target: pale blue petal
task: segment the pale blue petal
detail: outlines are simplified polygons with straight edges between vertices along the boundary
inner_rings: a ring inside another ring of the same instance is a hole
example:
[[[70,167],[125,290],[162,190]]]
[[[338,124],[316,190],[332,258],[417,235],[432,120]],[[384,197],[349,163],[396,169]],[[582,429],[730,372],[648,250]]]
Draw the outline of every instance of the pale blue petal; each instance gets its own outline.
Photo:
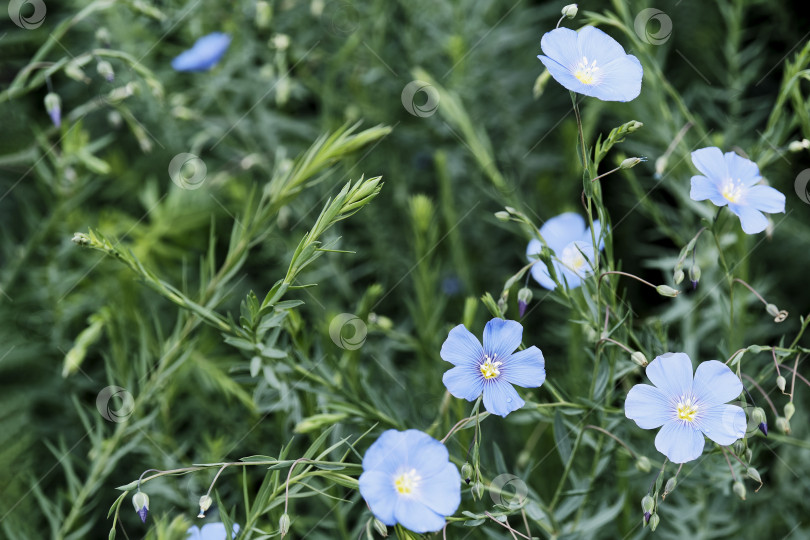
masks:
[[[557,256],[561,255],[563,249],[572,242],[581,239],[586,228],[586,224],[584,218],[575,212],[566,212],[547,220],[541,227],[539,231],[541,236],[546,242],[550,249],[554,251]]]
[[[483,348],[485,353],[491,357],[498,357],[493,361],[501,361],[512,354],[520,345],[522,336],[523,328],[521,324],[515,321],[494,318],[486,324],[483,335]]]
[[[522,407],[525,403],[516,392],[512,385],[500,378],[490,380],[485,386],[483,393],[483,402],[486,409],[490,413],[505,417],[510,413]]]
[[[717,183],[704,176],[697,175],[691,178],[691,182],[690,199],[697,201],[709,200],[717,206],[725,206],[729,201],[723,197],[718,188]]]
[[[745,200],[746,204],[762,212],[775,213],[781,213],[785,212],[785,195],[770,186],[760,185],[750,187],[745,196]]]
[[[473,401],[481,395],[484,385],[484,379],[477,364],[469,366],[465,365],[455,367],[444,373],[442,380],[450,394],[457,398]]]
[[[768,223],[768,219],[762,212],[752,207],[739,204],[729,204],[729,209],[740,218],[741,225],[743,230],[746,234],[756,234],[766,230]]]
[[[587,26],[578,31],[578,41],[580,56],[577,61],[583,56],[587,58],[589,62],[596,60],[599,67],[602,68],[618,58],[622,58],[627,56],[623,47],[615,40],[602,30],[592,26]]]
[[[705,442],[702,432],[696,429],[689,423],[675,420],[665,423],[655,438],[655,443],[656,449],[667,457],[671,462],[680,464],[688,462],[696,459],[702,454]]]
[[[722,404],[738,397],[743,390],[743,386],[740,380],[728,366],[718,360],[711,360],[699,364],[695,372],[692,390],[694,396],[701,407]]]
[[[395,472],[400,463],[406,463],[408,458],[407,448],[404,446],[405,438],[405,434],[394,429],[390,429],[382,433],[378,439],[371,445],[364,456],[362,464],[364,471],[378,471],[391,475]]]
[[[209,69],[217,63],[228,49],[231,39],[229,35],[220,33],[212,33],[197,40],[191,49],[185,51],[172,60],[172,68],[178,71],[204,71]]]
[[[426,506],[416,499],[408,497],[398,497],[395,508],[394,513],[396,521],[404,527],[415,533],[423,533],[441,531],[445,524],[445,517],[437,513]]]
[[[655,358],[646,368],[646,373],[651,382],[670,400],[676,400],[685,395],[689,395],[692,389],[692,366],[690,358],[684,353],[666,353]]]
[[[452,329],[449,333],[447,338],[443,344],[440,353],[442,359],[455,365],[467,365],[479,362],[483,355],[483,349],[478,339],[461,324]]]
[[[537,261],[531,268],[532,277],[543,287],[549,290],[554,290],[557,286],[551,278],[546,264],[541,261]]]
[[[539,258],[538,256],[542,251],[543,244],[540,240],[536,239],[531,239],[527,247],[526,254],[529,261],[537,260]]]
[[[544,54],[557,63],[569,70],[579,61],[578,33],[568,28],[558,28],[544,34],[541,39],[541,48]]]
[[[723,446],[729,446],[737,440],[745,436],[747,425],[746,416],[744,411],[740,406],[722,404],[713,406],[703,412],[699,410],[695,421],[699,429],[711,440]]]
[[[393,483],[393,473],[384,473],[377,471],[364,471],[359,478],[359,490],[374,516],[388,526],[392,526],[396,524],[394,512],[398,496]]]
[[[746,186],[752,186],[758,183],[761,179],[760,173],[757,165],[753,162],[733,152],[726,152],[724,157],[729,177],[735,180],[739,180]]]
[[[698,170],[711,180],[715,182],[720,182],[728,177],[728,169],[722,151],[716,147],[709,147],[693,151],[691,154],[692,162]]]
[[[408,466],[415,468],[423,479],[429,478],[441,473],[444,469],[444,467],[449,461],[449,454],[446,446],[437,440],[425,433],[417,430],[408,430],[406,433],[414,432],[404,444],[409,447],[409,455]]]
[[[200,531],[200,540],[229,540],[238,534],[239,526],[234,523],[233,530],[233,535],[227,535],[224,524],[220,522],[213,523],[209,523],[203,526]]]
[[[645,384],[637,384],[629,391],[625,403],[625,415],[643,429],[651,429],[658,428],[673,418],[674,410],[670,401],[662,391],[655,387]]]
[[[593,85],[593,96],[604,101],[612,101],[627,102],[636,98],[640,93],[643,73],[643,69],[637,58],[631,55],[627,55],[615,59],[602,67],[599,82]]]
[[[501,378],[509,383],[527,388],[533,388],[541,386],[545,380],[546,376],[544,358],[542,353],[535,345],[529,348],[515,353],[506,360],[501,368]]]
[[[428,477],[423,476],[423,480],[419,492],[419,501],[438,514],[448,516],[455,513],[461,503],[461,478],[457,467],[445,458],[438,472]]]
[[[186,540],[201,540],[200,531],[199,527],[197,526],[191,526],[187,531],[187,535]]]
[[[569,289],[574,289],[581,286],[582,280],[580,276],[568,268],[557,261],[555,261],[555,267],[558,277],[563,283],[567,283]]]
[[[555,80],[565,88],[576,93],[591,96],[593,86],[589,86],[582,83],[575,77],[571,69],[546,56],[538,55],[538,57]]]

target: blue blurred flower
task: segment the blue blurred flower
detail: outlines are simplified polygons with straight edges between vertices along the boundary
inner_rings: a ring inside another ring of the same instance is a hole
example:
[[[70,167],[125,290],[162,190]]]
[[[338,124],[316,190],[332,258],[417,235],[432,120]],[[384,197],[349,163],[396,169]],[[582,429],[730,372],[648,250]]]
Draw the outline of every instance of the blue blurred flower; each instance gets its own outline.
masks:
[[[416,533],[435,532],[445,527],[445,517],[454,514],[461,501],[461,478],[456,466],[449,461],[449,455],[445,446],[425,433],[417,430],[397,431],[388,429],[367,450],[362,462],[363,472],[359,479],[359,490],[374,516],[388,526],[399,524]]]
[[[703,175],[692,176],[690,198],[696,201],[709,200],[717,206],[728,206],[731,211],[740,218],[743,231],[747,234],[754,234],[764,231],[769,219],[761,212],[776,213],[785,211],[785,195],[773,188],[763,185],[757,185],[762,179],[755,163],[732,152],[722,153],[718,147],[709,147],[694,151],[691,155],[694,165]]]
[[[195,43],[192,48],[185,51],[172,60],[172,68],[178,71],[205,71],[211,69],[221,58],[228,48],[231,41],[231,36],[223,33],[212,33],[198,39]]]
[[[568,90],[605,101],[629,101],[637,97],[640,93],[643,70],[641,64],[635,56],[626,54],[622,46],[603,31],[591,26],[586,26],[578,32],[567,28],[558,28],[546,33],[541,40],[541,49],[545,55],[537,55],[553,78]]]
[[[483,391],[483,402],[487,411],[504,417],[523,406],[524,402],[512,385],[532,388],[542,386],[546,376],[542,352],[535,346],[512,354],[520,346],[523,328],[519,322],[494,318],[486,324],[483,337],[483,348],[476,337],[461,324],[452,329],[442,347],[440,354],[442,359],[456,365],[443,374],[443,382],[453,396],[470,401],[476,400]]]
[[[738,377],[723,363],[715,360],[704,362],[699,365],[693,377],[691,359],[684,353],[667,353],[654,359],[646,368],[646,375],[655,386],[637,384],[629,391],[625,405],[625,415],[643,429],[653,429],[663,426],[656,436],[655,443],[656,449],[676,464],[694,460],[700,456],[704,447],[704,434],[719,445],[728,446],[745,435],[746,417],[742,407],[725,404],[742,393],[743,386]]]
[[[568,212],[547,220],[539,230],[540,235],[554,254],[552,262],[557,278],[561,282],[567,282],[569,288],[575,288],[580,286],[583,279],[592,272],[592,263],[591,258],[594,253],[590,228],[586,229],[585,221],[579,214]],[[543,287],[550,290],[554,290],[556,285],[550,276],[549,270],[544,262],[538,261],[531,268],[532,277]],[[540,240],[534,239],[529,242],[526,253],[529,261],[537,260],[543,245]],[[600,240],[601,228],[599,220],[593,222],[595,240],[600,242],[600,252],[604,247],[604,241]]]
[[[238,524],[233,525],[233,536],[227,536],[224,524],[220,522],[204,524],[202,528],[195,526],[190,527],[187,532],[187,540],[226,540],[226,538],[234,538],[238,533],[240,529]]]

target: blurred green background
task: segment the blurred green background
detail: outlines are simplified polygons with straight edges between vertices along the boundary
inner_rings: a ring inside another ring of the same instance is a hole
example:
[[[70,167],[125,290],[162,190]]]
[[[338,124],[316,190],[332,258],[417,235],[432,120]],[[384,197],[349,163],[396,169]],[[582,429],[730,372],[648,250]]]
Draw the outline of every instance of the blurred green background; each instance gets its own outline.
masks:
[[[564,211],[583,212],[575,124],[568,93],[553,81],[538,89],[540,37],[556,24],[562,4],[550,2],[304,1],[125,1],[115,2],[47,2],[47,15],[39,28],[22,30],[0,12],[0,265],[0,536],[10,538],[107,537],[116,487],[136,479],[145,469],[167,469],[258,454],[277,456],[301,420],[317,413],[346,412],[331,438],[359,435],[381,420],[357,404],[362,401],[397,421],[399,428],[427,429],[436,418],[444,391],[439,351],[450,327],[464,321],[480,336],[487,309],[465,309],[465,297],[493,294],[525,263],[526,232],[492,217],[507,204],[521,209],[538,223]],[[788,152],[789,142],[808,137],[808,74],[798,73],[794,92],[771,113],[784,87],[785,64],[806,48],[808,19],[801,2],[683,0],[661,6],[673,30],[659,46],[634,33],[635,16],[650,5],[643,2],[582,2],[573,29],[590,20],[586,11],[615,18],[616,25],[600,25],[642,61],[645,73],[641,96],[630,103],[584,102],[585,131],[591,139],[633,118],[645,124],[609,155],[605,170],[631,155],[648,156],[648,162],[603,180],[606,204],[613,217],[614,257],[623,269],[656,283],[670,283],[674,259],[710,211],[688,199],[691,149],[708,146],[742,150],[758,163],[769,183],[787,195],[787,215],[776,215],[772,234],[739,239],[729,251],[742,264],[739,275],[792,316],[776,326],[755,299],[745,295],[733,329],[714,260],[700,260],[705,275],[698,290],[671,301],[624,283],[633,318],[654,353],[684,349],[697,361],[727,357],[741,346],[792,341],[808,305],[806,269],[810,264],[810,207],[794,191],[795,178],[810,165],[807,150]],[[155,274],[191,296],[207,285],[200,259],[222,263],[253,186],[259,189],[322,134],[359,121],[362,129],[382,124],[393,130],[341,159],[283,205],[239,269],[218,291],[217,310],[238,317],[239,303],[251,289],[261,298],[284,273],[299,239],[312,227],[323,204],[348,180],[381,175],[385,184],[376,201],[326,234],[350,254],[328,253],[307,269],[298,282],[319,284],[287,295],[306,303],[288,316],[278,342],[291,359],[330,377],[345,393],[311,387],[282,365],[254,377],[247,357],[209,326],[181,333],[190,316],[140,282],[134,272],[104,254],[79,248],[70,238],[91,228],[119,242]],[[754,459],[766,485],[743,502],[731,493],[727,466],[719,455],[687,465],[654,533],[664,538],[807,538],[808,389],[799,383],[791,434],[758,439]],[[638,538],[644,536],[638,503],[655,475],[638,471],[628,453],[610,445],[599,459],[577,461],[563,499],[564,538]],[[541,498],[550,499],[562,470],[551,416],[528,410],[485,424],[482,457],[488,477],[515,473]],[[569,397],[587,389],[591,374],[583,351],[592,339],[553,296],[534,286],[536,296],[524,321],[524,340],[543,349],[549,379]],[[151,517],[144,527],[125,500],[120,515],[127,538],[177,537],[192,521],[213,474],[207,472],[150,483]],[[321,485],[333,497],[305,496],[291,503],[294,538],[358,538],[370,514],[355,491]],[[94,406],[100,389],[117,384],[136,396],[171,343],[182,349],[182,361],[131,413],[127,432],[110,442],[115,425],[103,419]],[[176,73],[169,61],[204,34],[227,32],[234,38],[221,62],[208,73]],[[244,523],[241,494],[257,492],[264,474],[226,472],[215,489],[237,523]],[[330,339],[329,324],[340,313],[358,314],[369,331],[361,349],[345,352]],[[168,176],[169,163],[178,153],[198,154],[208,171],[200,189],[180,190]],[[402,91],[410,81],[429,78],[442,97],[434,114],[415,116],[403,106]],[[658,461],[652,436],[617,414],[609,425],[637,451]],[[763,352],[749,367],[780,407],[786,402],[773,381],[771,357]],[[62,128],[53,127],[42,103],[49,86],[62,98]],[[96,74],[99,48],[127,53],[109,60],[116,72],[112,83]],[[510,538],[509,532],[491,523],[469,531],[469,538]],[[437,434],[467,414],[468,404],[453,400]],[[655,164],[689,121],[695,123],[675,146],[660,179]],[[296,434],[289,455],[300,456],[318,432]],[[83,356],[78,370],[62,375],[68,352]],[[266,514],[262,530],[276,532],[280,507]],[[463,461],[469,438],[452,442],[450,453]],[[620,396],[642,376],[638,367],[628,379],[615,385]],[[490,504],[465,497],[464,508],[480,513]],[[466,538],[467,530],[453,526],[447,537]],[[28,84],[9,91],[27,68]],[[542,389],[529,393],[536,402],[548,399]],[[509,314],[518,318],[513,295]],[[105,466],[92,468],[103,453]]]

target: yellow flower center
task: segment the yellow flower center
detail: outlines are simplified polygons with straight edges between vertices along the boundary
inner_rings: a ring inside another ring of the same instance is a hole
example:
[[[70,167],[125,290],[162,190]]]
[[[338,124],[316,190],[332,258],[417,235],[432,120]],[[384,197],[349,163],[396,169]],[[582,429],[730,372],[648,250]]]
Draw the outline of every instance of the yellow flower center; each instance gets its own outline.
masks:
[[[721,192],[722,196],[731,203],[737,203],[743,195],[744,188],[742,182],[738,179],[736,180],[729,178],[724,182]]]
[[[693,398],[689,397],[683,397],[683,395],[677,405],[677,415],[678,419],[693,422],[698,411],[698,407]]]
[[[421,479],[414,468],[405,472],[396,477],[394,481],[395,488],[399,494],[406,495],[410,495],[418,486]]]
[[[600,68],[596,66],[596,59],[589,63],[587,57],[583,56],[577,65],[574,71],[574,75],[581,83],[588,85],[592,85],[596,83]]]
[[[480,370],[482,374],[485,379],[490,379],[498,377],[500,374],[500,370],[497,368],[503,364],[503,363],[499,361],[493,361],[497,354],[492,357],[485,355],[485,362],[480,365]]]
[[[587,260],[575,243],[572,243],[564,248],[560,258],[560,262],[571,271],[582,277],[589,273],[590,269]]]

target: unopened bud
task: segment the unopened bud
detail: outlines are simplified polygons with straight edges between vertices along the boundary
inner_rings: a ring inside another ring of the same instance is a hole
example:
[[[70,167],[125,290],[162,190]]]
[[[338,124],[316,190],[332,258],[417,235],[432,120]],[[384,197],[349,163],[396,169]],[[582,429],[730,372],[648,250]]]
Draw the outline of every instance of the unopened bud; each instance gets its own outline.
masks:
[[[794,402],[790,402],[786,404],[784,408],[784,412],[786,420],[790,421],[790,420],[795,413],[795,405],[792,403]]]
[[[637,121],[632,121],[628,123],[627,133],[632,133],[639,129],[645,125],[641,122]]]
[[[642,367],[647,367],[648,361],[645,355],[639,351],[636,351],[631,354],[631,360],[637,364]]]
[[[149,503],[149,498],[147,494],[139,491],[133,496],[132,501],[137,513],[141,519],[144,524],[148,515]]]
[[[676,478],[674,477],[673,477],[667,480],[665,487],[665,494],[671,493],[676,488],[677,482]]]
[[[504,222],[508,222],[510,220],[510,216],[508,212],[504,211],[499,211],[494,214],[496,218],[500,221]]]
[[[784,417],[776,417],[776,425],[778,430],[785,434],[790,434],[790,428],[789,421]]]
[[[643,519],[643,526],[646,526],[649,522],[651,517],[651,513],[649,512],[644,512]]]
[[[677,297],[680,291],[666,285],[660,285],[655,288],[659,295],[670,297]]]
[[[762,347],[758,345],[749,345],[751,346],[747,347],[747,351],[756,354],[760,353],[762,351]]]
[[[372,525],[379,535],[383,537],[387,537],[388,533],[387,528],[385,524],[375,517],[373,520]]]
[[[655,506],[655,502],[653,498],[649,495],[645,495],[642,499],[641,504],[642,509],[645,513],[652,512]]]
[[[791,141],[788,146],[788,150],[792,152],[798,152],[804,149],[805,147],[802,141]]]
[[[622,161],[619,167],[621,169],[628,169],[634,167],[638,164],[642,162],[646,162],[648,158],[644,157],[632,157],[626,159]]]
[[[531,301],[533,296],[531,289],[524,287],[519,290],[518,293],[519,315],[521,318],[524,316],[526,309],[528,305]]]
[[[680,284],[684,279],[685,275],[683,271],[681,270],[676,270],[673,276],[673,280],[676,285]]]
[[[285,512],[281,517],[279,521],[279,532],[282,539],[290,530],[291,521],[289,515]]]
[[[761,484],[762,484],[762,481],[760,475],[756,469],[752,467],[749,467],[746,472],[748,477],[757,482]]]
[[[482,482],[478,481],[473,486],[472,490],[473,500],[480,500],[483,498],[484,490],[484,486]]]
[[[654,532],[658,525],[660,521],[659,515],[657,513],[653,513],[655,514],[652,514],[649,520],[650,530]]]
[[[656,160],[655,165],[655,171],[654,175],[656,179],[660,178],[663,174],[663,173],[667,166],[668,162],[668,158],[665,156],[661,156]]]
[[[472,466],[469,462],[465,462],[461,469],[461,476],[468,485],[471,481],[474,470]]]
[[[208,494],[201,496],[199,501],[200,511],[197,517],[200,518],[205,518],[205,512],[212,506],[213,500]]]
[[[763,435],[767,437],[768,433],[768,429],[767,422],[763,422],[758,425],[759,430],[763,433]]]
[[[733,492],[742,500],[746,500],[746,489],[744,484],[740,481],[735,481],[733,485]]]
[[[49,92],[45,97],[44,101],[45,107],[54,125],[58,128],[61,124],[61,99],[59,95],[53,92]]]
[[[578,4],[570,4],[563,7],[561,11],[562,15],[572,20],[577,14],[578,10]]]
[[[114,71],[111,64],[107,61],[102,60],[98,62],[97,67],[97,73],[110,83],[114,80]]]
[[[651,470],[651,464],[649,459],[645,456],[641,456],[635,461],[636,468],[642,472],[646,473]]]
[[[700,267],[696,265],[692,265],[689,271],[689,275],[694,289],[696,288],[701,276],[701,272]]]
[[[755,407],[751,414],[751,418],[754,423],[758,424],[762,423],[766,421],[766,415],[764,410],[760,407]]]
[[[255,7],[256,11],[255,18],[255,23],[258,28],[265,28],[269,27],[270,22],[272,18],[272,8],[267,1],[261,0],[256,3]]]
[[[786,385],[786,378],[780,375],[778,377],[777,375],[776,383],[780,391],[784,392]]]
[[[746,462],[750,462],[752,458],[752,450],[749,448],[748,447],[745,451],[745,456],[744,454],[745,460]]]
[[[111,40],[109,31],[104,27],[102,27],[95,31],[95,39],[106,47],[110,46],[109,45]]]

